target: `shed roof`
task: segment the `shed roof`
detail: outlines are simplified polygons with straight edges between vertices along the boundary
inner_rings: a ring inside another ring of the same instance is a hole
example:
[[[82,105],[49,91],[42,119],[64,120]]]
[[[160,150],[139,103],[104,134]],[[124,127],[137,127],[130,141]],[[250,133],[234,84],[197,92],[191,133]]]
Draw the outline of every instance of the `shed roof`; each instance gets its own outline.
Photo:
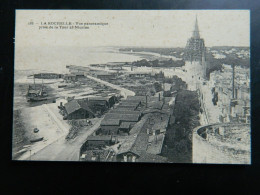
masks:
[[[126,100],[133,101],[137,101],[137,100],[142,102],[146,102],[146,96],[144,95],[142,96],[128,96]],[[149,102],[158,101],[159,99],[159,97],[151,96],[147,96],[147,100],[149,104]]]
[[[119,107],[117,106],[114,110],[122,112],[135,111],[135,108],[133,107]]]
[[[131,152],[139,156],[140,156],[141,153],[146,151],[147,146],[149,137],[149,135],[145,133],[140,132],[129,136],[129,140],[126,140],[121,146],[118,152],[118,155],[129,152]]]
[[[94,114],[90,108],[88,106],[86,102],[77,100],[73,100],[69,102],[64,105],[66,110],[67,114],[70,114],[82,108],[83,109],[93,114],[94,116]]]
[[[131,72],[127,74],[131,75],[151,75],[151,73],[149,72]]]
[[[97,76],[114,76],[116,74],[114,73],[96,73]]]
[[[117,108],[129,108],[134,110],[135,108],[136,110],[137,105],[133,105],[121,104],[122,105],[118,105]]]
[[[72,74],[66,74],[63,76],[68,77],[76,77],[76,75]]]
[[[110,135],[104,135],[100,136],[89,136],[87,139],[87,141],[108,141],[112,140],[112,136]]]
[[[124,99],[126,100],[121,100],[121,103],[139,103],[142,101],[137,99],[130,100],[132,99]]]
[[[106,161],[107,158],[110,151],[108,150],[86,150],[88,151],[84,151],[83,153],[85,156],[84,160],[89,161],[93,161],[92,159],[94,156],[94,161],[99,160],[96,158],[98,157],[100,158],[99,161]]]
[[[140,102],[138,101],[139,102],[135,101],[124,101],[126,102],[122,102],[118,105],[121,106],[129,107],[133,106],[137,107],[138,106]]]
[[[167,117],[163,117],[163,120],[159,121],[161,122],[157,122],[153,125],[152,129],[155,130],[164,129],[168,127],[169,119],[170,118],[168,115]]]
[[[133,134],[133,135],[128,136],[126,140],[121,145],[117,154],[118,155],[125,153],[130,151],[137,137],[137,134]]]
[[[175,116],[171,115],[170,118],[169,122],[170,124],[174,124],[175,122],[175,118],[176,120]]]
[[[129,114],[140,115],[141,114],[140,111],[130,111],[132,110],[128,111],[130,110],[124,110],[126,111],[122,110],[114,109],[115,110],[110,110],[109,113],[113,114],[111,113],[115,114],[113,113],[118,114]]]
[[[128,96],[126,100],[139,101],[146,101],[146,97],[144,96]]]
[[[105,97],[97,96],[95,97],[88,97],[88,100],[91,101],[107,101],[112,97]]]
[[[125,129],[129,129],[131,124],[134,124],[131,122],[122,122],[119,128]]]
[[[161,152],[165,136],[164,134],[160,134],[158,135],[153,135],[149,137],[149,140],[151,144],[148,145],[147,150],[146,152],[152,154],[161,154]]]
[[[150,108],[156,109],[160,109],[161,110],[164,103],[162,102],[164,101],[152,101],[154,102],[149,102],[147,106]]]
[[[168,162],[167,158],[157,155],[153,154],[146,153],[142,153],[139,159],[138,158],[138,162],[152,162],[163,163]]]
[[[168,112],[164,110],[160,110],[156,109],[147,108],[142,111],[143,114],[154,113],[168,114]]]
[[[104,118],[101,122],[101,126],[119,126],[120,124],[120,120],[118,119],[114,119]]]
[[[110,113],[106,114],[106,115],[104,119],[119,119],[121,121],[130,121],[137,122],[139,119],[139,115],[137,114],[119,114],[113,113]]]
[[[73,74],[77,76],[82,76],[83,75],[84,77],[84,72],[74,72],[71,74]]]

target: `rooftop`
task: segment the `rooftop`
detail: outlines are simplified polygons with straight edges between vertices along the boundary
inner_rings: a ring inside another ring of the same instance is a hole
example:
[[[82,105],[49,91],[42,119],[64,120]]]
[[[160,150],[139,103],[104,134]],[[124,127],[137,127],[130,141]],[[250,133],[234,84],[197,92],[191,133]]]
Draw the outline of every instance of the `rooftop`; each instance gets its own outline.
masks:
[[[118,107],[118,106],[114,109],[110,111],[122,112],[126,112],[133,111],[136,109],[133,107]]]
[[[141,114],[140,111],[125,110],[113,109],[114,110],[110,110],[109,113],[113,114],[111,113],[115,114],[113,113],[118,114],[129,114],[140,115]]]
[[[139,119],[139,115],[137,114],[119,114],[113,113],[110,113],[106,114],[106,115],[104,119],[117,119],[123,121],[132,121],[137,122]]]
[[[83,153],[84,157],[85,156],[84,160],[89,161],[106,161],[110,152],[109,150],[88,150],[84,152]]]
[[[164,129],[167,128],[169,122],[169,118],[171,118],[167,115],[163,116],[162,115],[162,119],[161,121],[159,117],[159,120],[156,121],[152,128],[154,130]]]
[[[164,163],[168,162],[167,158],[157,155],[146,153],[142,153],[139,159],[138,158],[138,162],[151,162],[149,163],[153,162],[160,163]]]
[[[131,153],[132,152],[140,156],[142,152],[145,152],[147,148],[149,136],[147,133],[140,132],[137,137],[131,149]]]
[[[121,104],[116,107],[118,108],[128,108],[133,110],[136,109],[137,105],[132,104],[130,105],[125,104]]]
[[[151,75],[151,73],[149,72],[131,72],[127,74],[131,75]]]
[[[104,135],[100,136],[89,136],[87,139],[87,141],[108,141],[112,140],[112,136],[110,135]]]
[[[122,122],[119,128],[126,129],[130,128],[131,125],[135,123],[132,122]]]
[[[148,145],[147,150],[146,152],[152,154],[161,154],[161,152],[165,136],[164,134],[160,134],[158,135],[153,135],[149,136],[149,142],[152,143]]]
[[[82,109],[86,110],[94,115],[94,113],[92,111],[88,106],[86,102],[78,100],[73,100],[69,102],[64,105],[66,110],[67,114],[70,114],[82,108]]]
[[[118,119],[114,119],[104,118],[101,122],[101,126],[119,126],[120,124],[120,120]]]
[[[91,101],[107,101],[112,97],[106,97],[96,96],[94,97],[88,97],[88,100]]]

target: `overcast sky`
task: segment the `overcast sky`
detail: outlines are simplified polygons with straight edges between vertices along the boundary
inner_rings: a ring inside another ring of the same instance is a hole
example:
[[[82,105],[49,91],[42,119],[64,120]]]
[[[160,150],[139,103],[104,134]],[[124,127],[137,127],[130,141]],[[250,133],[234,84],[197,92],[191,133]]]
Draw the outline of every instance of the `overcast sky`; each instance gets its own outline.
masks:
[[[16,47],[38,47],[45,46],[49,47],[56,46],[78,46],[82,47],[105,46],[127,46],[160,47],[184,47],[188,39],[191,35],[194,27],[195,17],[197,15],[201,37],[204,38],[206,46],[249,46],[250,34],[250,12],[247,10],[204,10],[198,11],[191,10],[187,11],[181,10],[160,10],[145,11],[141,10],[137,11],[123,10],[91,10],[86,11],[82,10],[73,11],[65,10],[16,10],[16,24],[15,43]],[[39,26],[41,22],[99,22],[108,23],[108,26],[92,26],[88,29],[78,30],[63,30],[59,29],[55,30],[39,30]],[[27,24],[31,21],[35,22],[32,27]]]

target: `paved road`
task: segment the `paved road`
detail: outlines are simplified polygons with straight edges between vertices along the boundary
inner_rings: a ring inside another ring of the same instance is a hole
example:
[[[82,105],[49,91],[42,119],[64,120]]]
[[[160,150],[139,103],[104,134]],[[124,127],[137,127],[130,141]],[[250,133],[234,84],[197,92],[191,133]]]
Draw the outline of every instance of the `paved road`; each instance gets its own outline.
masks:
[[[38,160],[59,161],[78,161],[79,159],[79,152],[80,148],[83,144],[89,135],[90,135],[97,130],[100,125],[101,121],[104,118],[96,118],[93,126],[91,127],[87,127],[81,130],[76,138],[73,140],[66,141],[65,136],[62,137],[53,143],[43,149],[37,153],[33,155],[32,154],[31,160]]]
[[[121,91],[121,95],[125,98],[128,96],[135,96],[135,92],[132,91],[119,86],[113,84],[103,80],[93,77],[89,75],[87,75],[87,77],[98,82],[110,87],[118,90]]]

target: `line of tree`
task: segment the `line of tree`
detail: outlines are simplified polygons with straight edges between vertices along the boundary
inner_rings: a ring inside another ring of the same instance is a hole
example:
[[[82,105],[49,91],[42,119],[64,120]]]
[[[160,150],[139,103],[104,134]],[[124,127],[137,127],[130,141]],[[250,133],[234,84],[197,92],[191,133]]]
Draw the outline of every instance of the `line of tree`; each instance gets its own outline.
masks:
[[[180,67],[185,65],[185,64],[184,60],[177,60],[175,61],[171,59],[167,60],[159,61],[158,59],[149,61],[145,59],[141,59],[143,60],[136,61],[132,63],[133,66],[137,66],[139,67],[143,66],[150,67]]]
[[[175,118],[175,123],[168,128],[167,133],[165,139],[162,155],[168,158],[171,162],[186,163],[192,163],[192,133],[194,128],[200,125],[199,120],[199,112],[200,108],[199,103],[198,96],[196,92],[185,90],[180,90],[176,97],[175,105],[173,111],[173,115]]]

